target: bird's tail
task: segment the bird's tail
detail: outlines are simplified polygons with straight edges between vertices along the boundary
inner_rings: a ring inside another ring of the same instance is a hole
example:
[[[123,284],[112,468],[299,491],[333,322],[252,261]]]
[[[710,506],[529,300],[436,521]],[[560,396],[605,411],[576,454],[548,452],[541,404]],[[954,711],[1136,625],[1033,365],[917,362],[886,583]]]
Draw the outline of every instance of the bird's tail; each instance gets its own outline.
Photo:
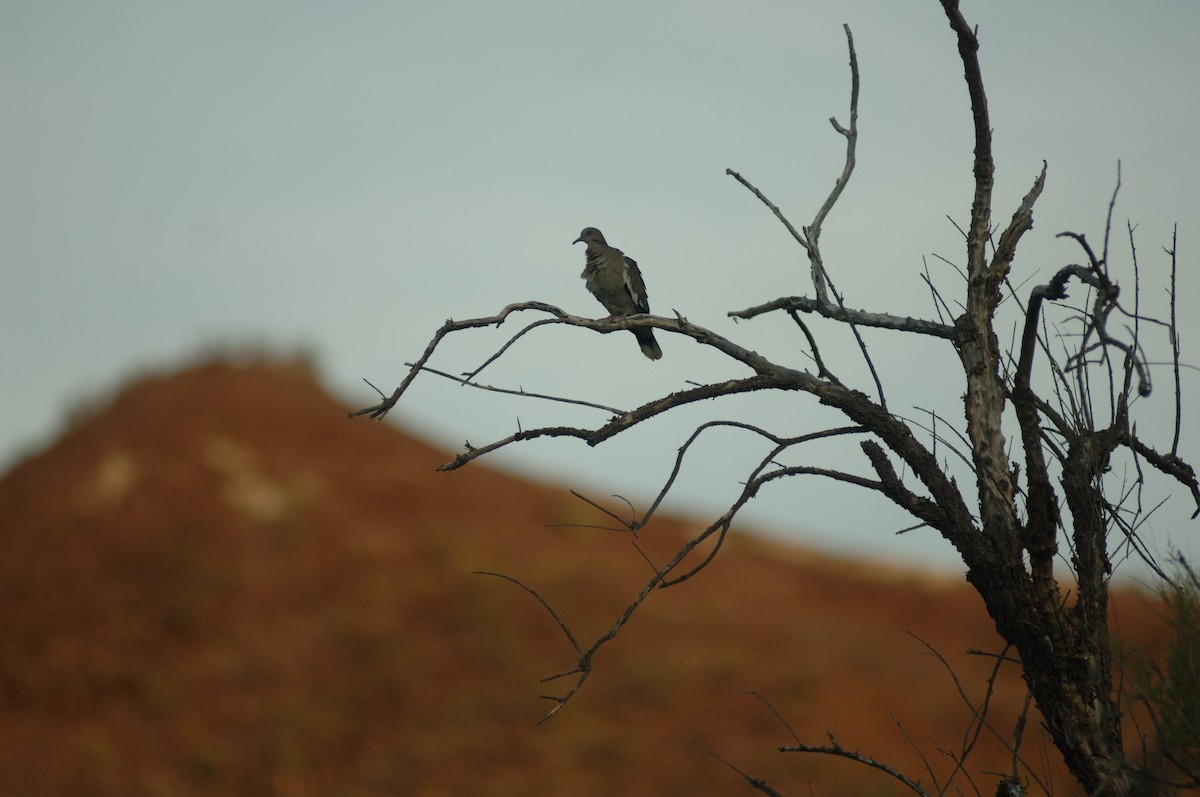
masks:
[[[647,328],[636,328],[631,330],[636,338],[644,355],[651,360],[659,360],[662,356],[662,351],[657,342],[651,329]]]

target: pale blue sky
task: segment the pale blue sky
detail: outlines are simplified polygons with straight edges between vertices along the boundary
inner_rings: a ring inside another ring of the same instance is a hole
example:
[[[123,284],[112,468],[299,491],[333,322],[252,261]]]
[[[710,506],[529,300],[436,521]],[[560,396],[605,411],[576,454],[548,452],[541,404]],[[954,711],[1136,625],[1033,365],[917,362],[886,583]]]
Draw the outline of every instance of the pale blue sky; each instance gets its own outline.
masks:
[[[803,255],[770,214],[723,172],[736,168],[779,203],[797,225],[809,222],[841,168],[843,144],[826,119],[846,121],[848,70],[842,22],[853,28],[862,74],[858,171],[822,236],[827,263],[850,305],[919,316],[932,313],[918,273],[933,252],[961,262],[961,242],[946,216],[963,221],[970,203],[972,129],[953,36],[937,2],[551,2],[41,2],[0,5],[0,362],[6,375],[0,437],[2,464],[53,438],[71,404],[112,387],[138,368],[170,366],[205,345],[253,341],[314,350],[330,387],[354,405],[373,402],[362,376],[390,390],[444,318],[491,314],[508,302],[539,298],[580,314],[603,314],[578,280],[583,251],[570,245],[582,226],[597,225],[642,265],[655,312],[677,311],[761,351],[795,361],[800,340],[778,317],[734,326],[724,312],[807,290]],[[1016,265],[1017,282],[1077,259],[1076,250],[1052,236],[1068,228],[1099,238],[1119,158],[1125,175],[1117,217],[1138,223],[1146,303],[1160,302],[1171,224],[1180,223],[1181,294],[1194,298],[1200,221],[1200,104],[1196,100],[1200,6],[1190,2],[968,2],[963,11],[980,29],[997,159],[996,222],[1006,220],[1046,158],[1050,176]],[[556,329],[523,341],[489,380],[532,390],[561,391],[626,408],[696,381],[740,374],[689,342],[665,336],[663,361],[645,361],[629,336]],[[806,397],[757,398],[694,408],[593,450],[572,442],[537,443],[493,460],[600,492],[622,492],[643,506],[695,421],[742,412],[780,432],[799,433],[837,421]],[[910,521],[877,499],[810,480],[765,491],[746,518],[806,542],[897,559],[951,561],[953,552],[931,532],[892,535]],[[555,406],[497,399],[430,379],[415,387],[394,418],[447,446],[505,436],[517,425],[604,420]],[[893,407],[959,413],[957,361],[944,345],[873,332],[868,338],[887,378]],[[701,515],[720,510],[758,449],[723,431],[698,451],[673,508]],[[843,379],[870,387],[851,342],[834,326],[814,328]],[[473,365],[516,327],[458,341],[434,364],[456,372]],[[1182,493],[1149,533],[1197,552]],[[861,453],[852,445],[814,455],[816,464],[861,467]],[[1169,415],[1169,378],[1160,370],[1155,409],[1139,430]],[[930,257],[931,273],[947,293],[957,284],[952,270]],[[1184,357],[1200,342],[1200,324],[1185,312]],[[1191,416],[1198,419],[1200,379],[1188,372]],[[1194,428],[1183,453],[1200,462]]]

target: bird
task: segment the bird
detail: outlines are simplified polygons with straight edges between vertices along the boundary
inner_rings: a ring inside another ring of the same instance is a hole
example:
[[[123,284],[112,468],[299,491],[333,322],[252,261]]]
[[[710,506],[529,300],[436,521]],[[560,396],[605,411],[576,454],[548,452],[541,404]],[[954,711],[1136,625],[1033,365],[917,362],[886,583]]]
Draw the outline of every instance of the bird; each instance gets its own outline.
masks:
[[[618,249],[609,245],[599,229],[587,226],[573,243],[586,243],[586,265],[581,275],[588,289],[610,313],[606,321],[617,317],[650,312],[645,285],[637,263]],[[643,354],[651,360],[659,360],[663,355],[651,328],[641,327],[630,330],[636,338]]]

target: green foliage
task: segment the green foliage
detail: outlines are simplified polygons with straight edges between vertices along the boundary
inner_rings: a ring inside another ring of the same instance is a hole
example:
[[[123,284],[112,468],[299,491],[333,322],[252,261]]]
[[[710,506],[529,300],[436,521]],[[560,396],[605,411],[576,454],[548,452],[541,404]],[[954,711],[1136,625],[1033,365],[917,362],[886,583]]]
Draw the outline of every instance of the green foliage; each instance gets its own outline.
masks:
[[[1175,580],[1176,585],[1165,587],[1163,593],[1171,635],[1157,663],[1143,670],[1138,679],[1144,702],[1154,719],[1157,733],[1158,753],[1169,782],[1200,786],[1200,577],[1192,567],[1181,558],[1179,562],[1180,577]]]

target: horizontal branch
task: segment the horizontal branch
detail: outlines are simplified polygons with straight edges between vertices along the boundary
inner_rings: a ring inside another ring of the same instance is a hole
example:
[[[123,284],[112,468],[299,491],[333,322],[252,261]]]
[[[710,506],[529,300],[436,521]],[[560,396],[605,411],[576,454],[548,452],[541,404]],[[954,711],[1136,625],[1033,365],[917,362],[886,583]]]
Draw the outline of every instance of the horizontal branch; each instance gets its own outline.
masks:
[[[437,376],[456,382],[461,385],[478,389],[485,391],[570,404],[605,411],[614,414],[622,414],[623,410],[606,405],[579,399],[574,399],[518,389],[503,388],[496,386],[473,381],[466,377],[460,377],[426,366],[422,370]],[[412,363],[406,363],[406,367],[413,367]]]
[[[927,797],[927,793],[918,783],[892,767],[868,756],[843,748],[830,733],[830,745],[817,745],[797,744],[781,746],[777,749],[781,752],[796,752],[818,754],[840,757],[860,763],[885,773],[902,784],[916,794]]]
[[[533,327],[556,324],[587,328],[602,334],[647,327],[689,337],[700,344],[716,350],[753,371],[754,376],[699,386],[647,402],[634,410],[616,415],[598,428],[556,426],[522,430],[478,448],[468,443],[465,450],[439,469],[454,470],[487,453],[521,441],[547,437],[574,437],[594,446],[642,422],[678,406],[702,400],[766,389],[806,392],[873,434],[909,467],[943,511],[935,524],[959,550],[970,565],[981,551],[967,551],[973,546],[962,532],[971,530],[975,522],[957,486],[941,469],[932,453],[915,439],[908,425],[863,393],[826,378],[778,364],[678,315],[673,319],[644,314],[599,320],[578,317],[540,301],[509,304],[496,315],[459,321],[448,321],[439,329],[397,389],[378,404],[350,413],[351,417],[366,414],[375,419],[384,417],[423,368],[443,338],[452,332],[501,324],[513,313],[530,310],[549,315],[526,326],[484,364],[490,362]],[[943,325],[927,324],[927,331]],[[911,499],[900,503],[916,506]],[[483,366],[470,372],[473,377]]]
[[[779,298],[766,303],[742,310],[729,312],[728,316],[740,319],[748,319],[778,310],[815,313],[830,319],[858,325],[929,335],[953,341],[956,332],[953,326],[923,319],[846,308],[832,302],[822,302],[814,298],[793,296]]]
[[[647,419],[679,406],[701,400],[767,389],[780,389],[787,386],[784,381],[772,376],[757,376],[743,379],[705,385],[671,394],[663,398],[648,402],[633,410],[616,416],[604,425],[594,429],[575,427],[545,427],[520,431],[484,446],[479,447],[469,446],[449,462],[438,467],[440,471],[454,470],[481,456],[516,442],[544,437],[574,437],[594,446]]]
[[[776,372],[782,369],[757,353],[736,344],[726,338],[703,327],[693,324],[680,315],[673,319],[643,314],[604,319],[591,319],[569,314],[555,306],[540,301],[527,301],[507,305],[498,314],[459,321],[448,320],[437,330],[421,357],[410,366],[408,373],[395,391],[377,404],[350,412],[349,418],[367,415],[374,420],[381,420],[397,402],[422,370],[444,338],[451,333],[476,328],[501,325],[514,313],[530,310],[550,314],[551,318],[538,320],[519,332],[499,351],[470,373],[468,379],[472,379],[488,364],[509,348],[511,343],[533,327],[559,324],[590,329],[603,334],[646,327],[660,329],[684,335],[700,343],[716,349],[760,374]]]

